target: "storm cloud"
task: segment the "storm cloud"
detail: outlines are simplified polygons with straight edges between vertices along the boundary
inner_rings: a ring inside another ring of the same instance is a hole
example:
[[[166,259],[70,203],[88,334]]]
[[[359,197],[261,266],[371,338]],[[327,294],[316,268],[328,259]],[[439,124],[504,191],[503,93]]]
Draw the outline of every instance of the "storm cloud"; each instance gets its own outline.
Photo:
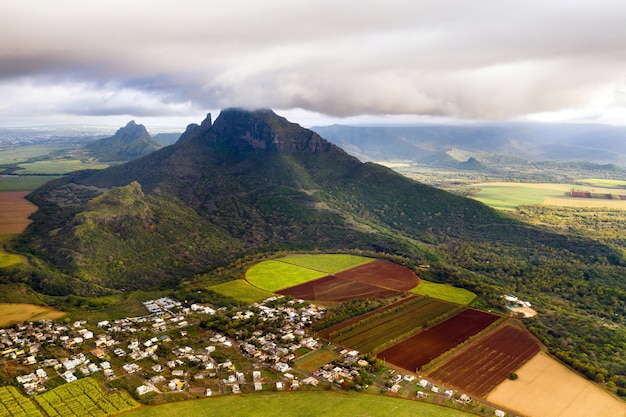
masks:
[[[24,0],[0,4],[0,114],[6,119],[124,115],[162,117],[196,116],[209,110],[233,106],[301,109],[335,117],[366,115],[426,115],[470,119],[499,120],[562,112],[602,121],[626,115],[626,9],[621,1],[491,1],[440,0],[340,1],[231,0],[227,2],[182,0],[177,2],[157,0],[60,1]]]

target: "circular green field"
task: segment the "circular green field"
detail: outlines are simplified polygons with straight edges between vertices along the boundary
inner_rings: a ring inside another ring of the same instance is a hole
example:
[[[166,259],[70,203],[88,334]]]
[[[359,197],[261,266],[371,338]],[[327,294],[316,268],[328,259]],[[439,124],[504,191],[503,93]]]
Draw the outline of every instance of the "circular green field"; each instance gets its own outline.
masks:
[[[246,280],[251,284],[264,290],[274,292],[346,270],[354,267],[374,261],[375,259],[358,256],[341,254],[324,254],[322,255],[306,255],[290,256],[273,260],[264,261],[251,267],[246,273]]]

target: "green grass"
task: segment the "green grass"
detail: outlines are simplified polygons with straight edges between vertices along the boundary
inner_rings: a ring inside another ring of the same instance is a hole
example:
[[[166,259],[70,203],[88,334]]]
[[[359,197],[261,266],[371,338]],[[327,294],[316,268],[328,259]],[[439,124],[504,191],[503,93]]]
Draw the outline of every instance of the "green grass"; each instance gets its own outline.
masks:
[[[22,256],[5,252],[4,247],[3,249],[4,242],[14,235],[10,234],[0,234],[0,268],[2,268],[14,265],[20,264],[24,262],[24,258]]]
[[[577,182],[584,183],[590,185],[602,187],[607,187],[611,188],[616,187],[626,187],[626,180],[602,179],[591,178],[589,179],[585,179],[577,180]]]
[[[421,280],[419,285],[410,291],[412,293],[442,300],[458,304],[467,305],[476,297],[476,294],[468,290],[451,286],[451,285],[435,283],[423,280]]]
[[[63,148],[55,146],[45,145],[20,145],[12,147],[10,146],[4,147],[0,147],[0,165],[11,165],[47,155],[52,152]]]
[[[372,258],[341,254],[324,254],[320,255],[304,255],[290,256],[274,260],[265,261],[255,265],[246,272],[246,280],[254,286],[269,291],[274,292],[345,270],[353,267],[374,261]]]
[[[76,159],[70,160],[61,160],[39,161],[28,163],[19,164],[19,169],[14,172],[17,174],[33,174],[56,175],[65,174],[73,171],[85,169],[103,169],[109,167],[109,164],[97,162],[94,163],[90,162],[86,162]]]
[[[319,271],[325,272],[328,274],[334,274],[351,268],[360,265],[374,261],[376,259],[352,255],[342,254],[322,254],[320,255],[300,255],[290,256],[279,259],[279,261]]]
[[[308,372],[311,372],[330,362],[339,358],[339,356],[336,352],[324,348],[312,351],[299,358],[295,362],[296,367]]]
[[[209,287],[209,289],[218,293],[219,294],[250,304],[257,302],[275,295],[273,293],[254,286],[242,279],[238,280],[230,281],[225,283],[219,284]]]
[[[273,292],[296,285],[301,284],[328,275],[327,273],[305,268],[274,260],[270,260],[262,262],[251,267],[246,273],[246,280],[253,285],[261,289]]]
[[[562,197],[569,188],[576,188],[572,186],[566,189],[559,188],[532,188],[528,187],[523,184],[515,184],[511,183],[510,185],[500,186],[479,186],[482,191],[474,196],[473,198],[487,205],[497,209],[513,210],[521,205],[534,204],[543,204],[546,197]]]
[[[38,188],[49,181],[58,178],[58,176],[8,176],[4,177],[0,177],[0,192],[32,191]]]
[[[303,392],[277,393],[216,397],[201,400],[172,403],[154,407],[144,408],[124,414],[125,417],[196,416],[197,417],[230,417],[234,415],[239,415],[251,417],[317,416],[336,417],[350,416],[437,417],[467,417],[473,414],[425,403],[409,400],[365,394],[344,394],[329,392]]]

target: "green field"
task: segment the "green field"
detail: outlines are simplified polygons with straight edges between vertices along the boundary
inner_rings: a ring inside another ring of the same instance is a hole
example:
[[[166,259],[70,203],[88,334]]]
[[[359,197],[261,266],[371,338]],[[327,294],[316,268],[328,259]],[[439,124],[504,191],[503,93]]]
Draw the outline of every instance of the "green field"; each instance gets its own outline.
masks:
[[[468,417],[474,415],[457,410],[411,400],[365,394],[347,394],[328,392],[304,392],[274,393],[217,397],[200,400],[173,403],[136,410],[124,414],[125,417],[155,417],[168,416],[221,417],[230,417],[234,415],[253,417],[317,416],[334,417],[354,416],[433,417]]]
[[[19,169],[15,171],[15,174],[33,174],[56,175],[64,174],[78,170],[87,169],[103,169],[109,167],[109,164],[97,162],[84,161],[77,159],[66,160],[65,158],[61,160],[57,160],[39,161],[28,163],[19,164]]]
[[[568,194],[571,189],[582,190],[600,194],[608,193],[619,194],[620,190],[616,189],[576,184],[538,183],[516,183],[499,182],[493,183],[476,184],[472,187],[480,188],[480,192],[474,195],[473,198],[493,208],[504,210],[514,210],[523,205],[543,204],[547,205],[587,207],[605,207],[626,209],[626,201],[595,198],[571,198]]]
[[[8,267],[8,266],[20,264],[24,262],[24,258],[19,255],[8,253],[4,250],[3,246],[5,241],[14,235],[8,234],[0,234],[0,268]]]
[[[593,186],[602,187],[617,188],[622,187],[622,188],[626,187],[626,180],[602,179],[591,178],[585,179],[577,180],[577,182],[587,184]]]
[[[425,297],[415,297],[415,299],[379,314],[371,315],[362,321],[334,331],[329,338],[332,342],[364,352],[374,352],[377,348],[397,339],[417,332],[427,325],[454,309],[457,305]]]
[[[42,409],[49,417],[94,416],[102,416],[115,415],[121,412],[138,407],[140,405],[125,391],[116,391],[106,394],[97,382],[91,378],[85,378],[71,383],[62,385],[52,390],[36,396],[35,400]]]
[[[435,283],[423,280],[421,280],[418,286],[410,291],[412,293],[426,296],[458,304],[467,305],[476,297],[476,294],[468,290],[451,286],[451,285]]]
[[[28,398],[20,393],[16,387],[8,386],[6,387],[0,387],[0,417],[15,417],[22,416],[33,417],[44,416],[37,408],[33,402]]]
[[[333,361],[339,358],[339,356],[336,352],[322,348],[323,349],[314,350],[299,358],[295,362],[295,366],[298,368],[308,372],[311,372],[319,368],[324,365]]]
[[[243,302],[249,304],[263,300],[274,295],[273,293],[251,285],[248,281],[241,279],[237,280],[231,281],[209,287],[209,289],[217,293]]]
[[[319,271],[325,272],[328,274],[333,274],[364,264],[374,261],[376,259],[364,257],[344,254],[322,254],[320,255],[300,255],[290,256],[279,259],[280,261],[291,264]]]
[[[29,160],[47,155],[52,152],[62,149],[64,147],[45,145],[17,145],[19,146],[5,147],[0,147],[0,165],[12,165]]]
[[[57,176],[41,176],[4,176],[0,177],[0,192],[11,191],[32,191],[43,185],[49,181],[60,177]]]
[[[290,256],[274,260],[264,261],[251,267],[246,273],[246,280],[254,286],[264,290],[274,292],[342,271],[374,260],[374,259],[357,256],[341,254],[324,254],[320,255],[308,255]]]

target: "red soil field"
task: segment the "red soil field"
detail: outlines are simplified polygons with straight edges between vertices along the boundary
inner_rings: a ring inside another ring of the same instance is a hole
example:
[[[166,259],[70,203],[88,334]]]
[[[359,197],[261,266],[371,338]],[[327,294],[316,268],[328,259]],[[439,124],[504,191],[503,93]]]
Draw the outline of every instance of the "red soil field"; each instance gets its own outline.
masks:
[[[377,353],[378,358],[404,369],[413,372],[444,353],[463,342],[473,335],[484,329],[499,319],[501,316],[473,309],[465,309],[458,314],[389,348]]]
[[[287,295],[306,300],[339,302],[353,299],[383,297],[412,289],[419,283],[419,278],[406,267],[382,260],[377,260],[336,274],[323,277],[319,279],[278,291],[279,294]]]
[[[535,339],[527,332],[510,325],[504,325],[490,332],[469,345],[460,352],[446,360],[441,366],[428,374],[434,379],[464,391],[471,395],[484,397],[511,374],[539,352],[539,346]]]
[[[389,261],[381,260],[376,261],[361,265],[351,269],[337,273],[336,276],[340,278],[385,288],[402,291],[407,291],[417,286],[420,280],[412,271],[405,267]]]
[[[0,192],[0,234],[19,233],[23,232],[31,221],[27,218],[38,209],[36,206],[24,198],[30,192]]]
[[[396,291],[344,279],[333,276],[327,276],[322,278],[299,285],[278,291],[279,294],[291,296],[295,298],[308,300],[338,302],[359,298],[375,298],[388,296],[396,293]]]

